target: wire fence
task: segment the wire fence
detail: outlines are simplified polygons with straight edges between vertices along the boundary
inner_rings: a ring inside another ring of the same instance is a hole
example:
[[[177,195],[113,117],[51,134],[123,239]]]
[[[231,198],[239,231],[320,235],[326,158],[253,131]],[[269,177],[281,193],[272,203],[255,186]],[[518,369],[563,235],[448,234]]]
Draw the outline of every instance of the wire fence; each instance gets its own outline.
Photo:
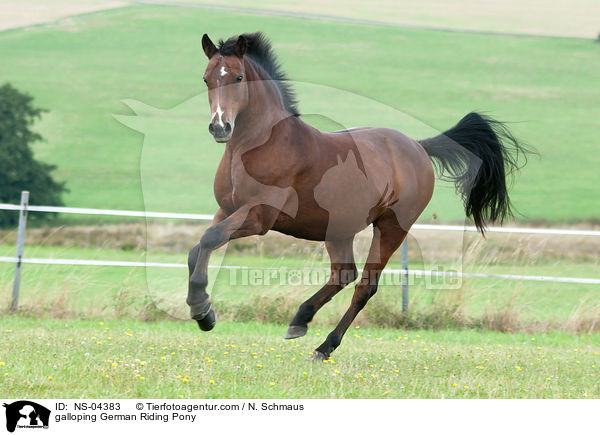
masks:
[[[31,212],[39,212],[73,214],[96,215],[152,218],[158,218],[213,221],[214,215],[204,214],[177,213],[103,209],[63,207],[45,206],[28,205],[24,207],[17,204],[10,204],[0,203],[0,210],[20,211],[24,209]],[[528,228],[506,227],[487,227],[486,232],[558,235],[591,236],[600,236],[600,230],[550,229],[552,228]],[[447,225],[423,224],[414,224],[410,229],[423,230],[457,231],[478,232],[477,228],[473,226]]]
[[[19,218],[16,257],[0,257],[0,263],[15,263],[15,269],[11,310],[16,311],[18,304],[21,270],[22,264],[69,265],[76,266],[187,268],[187,264],[104,260],[35,258],[24,258],[24,248],[27,216],[28,212],[57,213],[151,218],[212,221],[215,216],[207,214],[196,214],[83,208],[28,205],[29,192],[22,192],[21,204],[0,204],[0,210],[13,211],[19,211]],[[406,241],[402,244],[402,269],[384,269],[383,274],[400,274],[402,278],[402,288],[403,310],[408,309],[408,275],[423,277],[452,277],[483,278],[528,281],[557,282],[563,283],[600,285],[600,278],[593,278],[527,275],[455,272],[420,270],[409,270],[408,265]],[[486,231],[501,233],[541,234],[563,236],[587,236],[596,237],[600,236],[600,231],[588,230],[536,228],[490,227]],[[459,231],[478,231],[474,226],[414,224],[410,230]],[[244,266],[221,265],[208,267],[228,269],[250,269]],[[266,270],[283,268],[254,267],[251,269]]]
[[[450,275],[454,277],[479,278],[490,278],[511,280],[534,281],[567,283],[588,284],[600,284],[600,279],[592,278],[563,277],[553,276],[520,275],[516,274],[494,274],[480,273],[454,272],[412,269],[408,270],[404,269],[386,269],[382,272],[384,275],[389,274],[413,275],[419,277],[442,277]],[[188,268],[187,264],[177,263],[143,262],[112,260],[61,259],[37,258],[23,258],[19,261],[24,264],[53,265],[96,266],[129,267],[174,268]],[[261,267],[234,265],[208,265],[209,268],[250,270],[298,270],[298,268],[280,267]],[[16,263],[20,260],[16,257],[8,257],[0,256],[0,263]],[[322,270],[330,270],[323,267]],[[310,270],[317,270],[314,267]],[[360,268],[358,272],[363,272]]]

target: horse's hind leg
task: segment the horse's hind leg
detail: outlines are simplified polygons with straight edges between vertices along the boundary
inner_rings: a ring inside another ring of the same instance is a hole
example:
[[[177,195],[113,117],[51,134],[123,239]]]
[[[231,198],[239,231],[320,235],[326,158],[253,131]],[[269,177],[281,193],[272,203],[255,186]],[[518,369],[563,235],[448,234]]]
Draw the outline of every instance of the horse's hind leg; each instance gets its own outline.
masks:
[[[326,248],[330,257],[331,265],[331,273],[328,282],[318,291],[311,297],[300,305],[299,309],[290,324],[285,337],[287,339],[300,337],[306,334],[308,324],[319,309],[348,284],[352,282],[356,279],[358,274],[353,255],[353,244],[354,236],[349,239],[325,242]]]
[[[361,279],[356,286],[350,306],[334,330],[328,335],[326,339],[313,353],[313,359],[327,359],[330,355],[340,344],[343,336],[356,316],[376,292],[380,275],[391,256],[401,244],[407,233],[399,226],[395,214],[389,210],[374,223],[374,235]]]

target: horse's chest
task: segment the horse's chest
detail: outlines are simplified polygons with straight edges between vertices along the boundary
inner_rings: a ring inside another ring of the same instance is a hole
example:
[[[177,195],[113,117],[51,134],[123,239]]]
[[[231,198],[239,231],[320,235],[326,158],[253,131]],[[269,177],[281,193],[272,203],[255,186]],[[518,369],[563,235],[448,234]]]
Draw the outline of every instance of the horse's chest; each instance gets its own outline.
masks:
[[[230,195],[232,203],[236,209],[240,207],[250,199],[250,192],[248,191],[249,179],[249,173],[248,175],[240,158],[236,161],[232,162],[231,172],[230,170],[231,190]]]
[[[218,172],[218,187],[215,191],[219,205],[227,214],[231,214],[240,208],[247,205],[265,205],[288,214],[291,216],[296,216],[298,209],[298,196],[294,189],[290,186],[284,187],[275,185],[268,182],[258,174],[253,174],[248,171],[242,160],[233,158],[229,166]]]
[[[255,202],[260,199],[264,190],[257,178],[248,173],[241,159],[234,158],[227,169],[222,175],[222,184],[226,186],[224,196],[227,204],[227,208],[231,208],[233,212],[247,203]]]

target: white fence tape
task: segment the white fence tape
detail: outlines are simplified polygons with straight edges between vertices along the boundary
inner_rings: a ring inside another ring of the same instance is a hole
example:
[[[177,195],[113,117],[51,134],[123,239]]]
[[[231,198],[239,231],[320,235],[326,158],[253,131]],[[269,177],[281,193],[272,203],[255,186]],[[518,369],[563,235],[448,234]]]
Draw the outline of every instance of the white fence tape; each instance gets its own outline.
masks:
[[[408,275],[423,276],[441,276],[475,278],[490,278],[512,280],[535,281],[585,284],[600,284],[600,279],[590,278],[565,277],[547,276],[503,274],[471,273],[447,272],[436,271],[414,270],[408,270]],[[184,268],[188,268],[186,264],[172,263],[141,262],[123,261],[99,260],[61,259],[25,258],[20,261],[26,264],[72,265],[91,266],[143,267]],[[296,270],[288,267],[257,267],[226,265],[219,266],[213,265],[209,265],[210,268],[215,268],[249,270]],[[402,274],[407,272],[400,269],[384,269],[383,274]],[[0,262],[9,263],[18,263],[17,257],[0,257]]]
[[[600,236],[600,231],[590,230],[553,229],[541,228],[524,228],[502,227],[490,227],[486,229],[487,232],[508,233],[542,234],[551,235],[565,235],[588,236]],[[478,231],[476,227],[472,226],[433,225],[423,224],[415,224],[410,229],[453,231],[467,231],[474,232]]]
[[[33,212],[43,212],[77,214],[121,216],[153,218],[181,219],[194,220],[212,220],[214,216],[207,214],[174,213],[119,210],[63,207],[43,206],[28,205],[26,209]],[[487,232],[536,234],[559,235],[594,236],[600,236],[600,230],[547,229],[545,228],[534,228],[488,227]],[[425,230],[458,231],[478,231],[474,226],[444,225],[416,224],[410,229]],[[0,204],[0,210],[8,210],[19,211],[23,207],[13,204]]]
[[[98,215],[135,217],[156,218],[189,219],[190,220],[212,220],[214,216],[206,214],[169,213],[163,212],[132,211],[124,210],[99,209],[83,208],[45,206],[44,206],[29,205],[25,208],[29,211],[38,212],[60,213],[75,214]],[[18,211],[22,208],[20,205],[8,204],[0,204],[0,210],[11,210]]]
[[[155,212],[81,208],[28,205],[24,207],[12,204],[0,204],[0,210],[6,210],[19,211],[23,209],[33,212],[43,212],[136,217],[198,220],[212,220],[214,215],[179,213]],[[474,278],[489,278],[513,280],[554,282],[586,284],[600,284],[600,279],[571,277],[541,276],[505,274],[465,273],[416,270],[386,269],[383,273],[388,274],[398,273],[419,276],[446,276]],[[20,263],[38,264],[97,266],[144,267],[187,268],[185,264],[99,260],[59,259],[23,258]],[[525,228],[505,228],[491,227],[486,230],[490,232],[587,236],[600,236],[600,231],[587,230]],[[415,224],[411,229],[424,230],[461,231],[477,231],[476,227],[466,226]],[[14,257],[0,257],[0,262],[11,263],[17,263],[18,259]],[[219,266],[226,269],[251,269],[245,266]],[[281,269],[275,268],[256,267],[260,270]]]

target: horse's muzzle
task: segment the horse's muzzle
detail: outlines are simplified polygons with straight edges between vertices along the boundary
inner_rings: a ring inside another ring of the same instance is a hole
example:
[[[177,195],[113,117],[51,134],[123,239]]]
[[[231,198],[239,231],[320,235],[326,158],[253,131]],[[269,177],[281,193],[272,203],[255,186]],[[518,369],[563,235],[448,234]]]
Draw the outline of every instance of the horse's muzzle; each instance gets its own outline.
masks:
[[[233,132],[233,127],[228,121],[223,124],[219,123],[210,123],[208,128],[210,133],[213,135],[214,139],[218,142],[226,142],[230,140]]]

